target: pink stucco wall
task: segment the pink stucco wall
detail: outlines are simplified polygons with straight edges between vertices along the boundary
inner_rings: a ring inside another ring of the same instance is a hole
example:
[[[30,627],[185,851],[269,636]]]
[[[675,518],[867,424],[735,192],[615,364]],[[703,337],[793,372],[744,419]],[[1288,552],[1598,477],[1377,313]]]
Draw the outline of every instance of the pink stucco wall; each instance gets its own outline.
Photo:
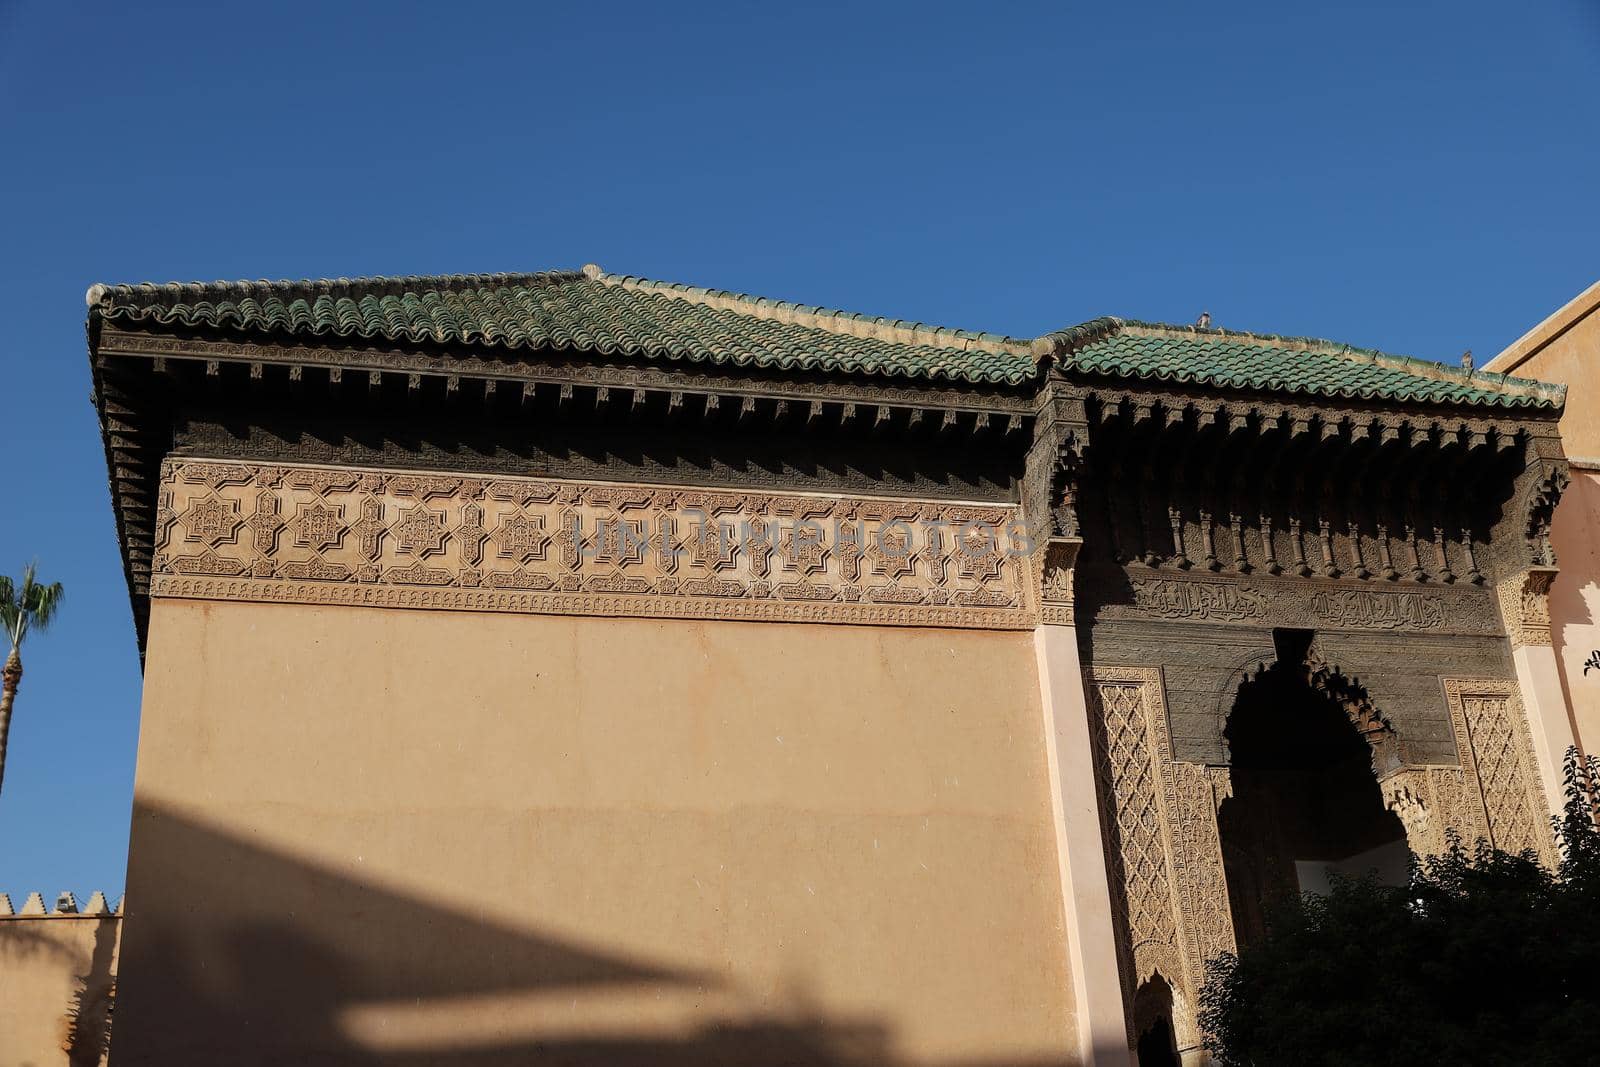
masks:
[[[1572,482],[1556,512],[1551,535],[1561,569],[1550,595],[1553,640],[1564,691],[1581,747],[1588,753],[1600,753],[1600,536],[1600,471],[1573,467]]]

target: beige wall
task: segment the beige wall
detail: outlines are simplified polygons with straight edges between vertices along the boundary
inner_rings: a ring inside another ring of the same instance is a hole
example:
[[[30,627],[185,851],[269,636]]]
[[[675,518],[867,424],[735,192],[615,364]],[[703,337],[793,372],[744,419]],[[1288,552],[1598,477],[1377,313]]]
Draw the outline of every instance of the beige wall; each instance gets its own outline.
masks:
[[[1551,535],[1560,570],[1549,594],[1553,646],[1579,746],[1589,753],[1600,753],[1600,668],[1584,672],[1584,662],[1600,648],[1600,508],[1600,283],[1596,283],[1489,362],[1485,369],[1562,384],[1567,386],[1566,408],[1560,425],[1564,449],[1572,461],[1572,481],[1555,513]]]
[[[105,1008],[116,965],[119,919],[114,916],[66,915],[20,916],[0,916],[0,1067],[94,1067],[102,1062]],[[83,1022],[75,1027],[73,1020],[81,1014]]]
[[[1072,1063],[1076,1041],[1031,633],[793,624],[639,620],[157,600],[153,604],[129,872],[130,905],[114,1063],[348,1063]]]
[[[1567,385],[1566,410],[1560,426],[1567,455],[1600,462],[1600,283],[1595,284],[1485,365],[1486,370]]]

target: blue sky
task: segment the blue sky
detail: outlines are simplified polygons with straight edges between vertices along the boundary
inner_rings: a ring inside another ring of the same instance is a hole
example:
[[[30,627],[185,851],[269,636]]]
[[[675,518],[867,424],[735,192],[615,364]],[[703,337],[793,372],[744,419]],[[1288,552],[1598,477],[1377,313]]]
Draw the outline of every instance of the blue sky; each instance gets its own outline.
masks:
[[[140,676],[86,371],[83,292],[91,282],[525,270],[599,263],[607,269],[976,329],[1031,335],[1105,313],[1186,322],[1207,308],[1221,326],[1337,339],[1451,361],[1470,346],[1483,361],[1600,275],[1600,1],[1302,4],[792,5],[100,4],[0,1],[0,433],[0,572],[15,573],[32,557],[70,592],[57,629],[30,642],[0,806],[0,892],[121,890],[135,756]]]

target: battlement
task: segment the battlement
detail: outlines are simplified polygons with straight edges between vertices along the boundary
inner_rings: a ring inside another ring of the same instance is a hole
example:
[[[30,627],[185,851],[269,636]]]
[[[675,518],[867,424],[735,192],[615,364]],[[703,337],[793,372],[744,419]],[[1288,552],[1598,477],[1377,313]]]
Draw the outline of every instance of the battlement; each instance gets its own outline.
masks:
[[[42,894],[35,892],[28,894],[20,909],[14,908],[9,894],[0,893],[0,920],[40,918],[85,918],[122,917],[124,899],[119,899],[113,908],[102,891],[95,891],[86,903],[80,906],[74,894],[68,890],[57,895],[53,909],[47,909]]]

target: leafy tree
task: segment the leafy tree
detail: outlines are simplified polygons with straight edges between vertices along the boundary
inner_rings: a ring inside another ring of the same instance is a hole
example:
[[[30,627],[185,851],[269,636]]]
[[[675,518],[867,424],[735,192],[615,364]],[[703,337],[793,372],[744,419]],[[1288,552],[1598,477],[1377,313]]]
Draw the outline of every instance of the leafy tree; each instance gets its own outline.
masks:
[[[1200,1003],[1207,1044],[1221,1062],[1235,1066],[1464,1064],[1487,1065],[1586,1064],[1600,1061],[1600,831],[1595,824],[1600,764],[1569,749],[1565,763],[1565,815],[1553,823],[1561,859],[1555,872],[1542,867],[1531,850],[1515,856],[1480,842],[1470,851],[1454,836],[1446,853],[1414,864],[1408,886],[1383,886],[1371,880],[1337,881],[1327,896],[1307,894],[1276,908],[1265,939],[1213,963]]]
[[[35,580],[35,565],[26,566],[20,584],[5,576],[0,576],[0,624],[10,642],[10,650],[0,674],[0,782],[3,782],[7,745],[13,706],[23,673],[20,648],[29,632],[43,632],[49,626],[64,597],[64,589],[60,583],[44,585]]]

